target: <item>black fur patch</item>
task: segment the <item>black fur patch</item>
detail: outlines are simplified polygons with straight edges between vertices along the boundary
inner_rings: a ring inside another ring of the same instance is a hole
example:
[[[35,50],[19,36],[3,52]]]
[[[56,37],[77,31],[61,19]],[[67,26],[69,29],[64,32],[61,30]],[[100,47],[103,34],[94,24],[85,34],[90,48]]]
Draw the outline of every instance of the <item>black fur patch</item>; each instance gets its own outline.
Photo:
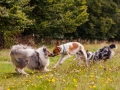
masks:
[[[92,56],[94,56],[93,59],[94,61],[105,60],[110,59],[110,58],[112,51],[111,49],[116,48],[116,45],[114,44],[112,44],[108,46],[105,46],[99,49],[98,51],[94,52]]]
[[[115,44],[114,44],[112,44],[108,46],[112,49],[117,47],[116,46]]]
[[[29,62],[28,67],[33,70],[35,69],[36,70],[41,70],[44,66],[42,63],[41,59],[38,52],[36,50],[35,53],[29,57],[30,61]]]

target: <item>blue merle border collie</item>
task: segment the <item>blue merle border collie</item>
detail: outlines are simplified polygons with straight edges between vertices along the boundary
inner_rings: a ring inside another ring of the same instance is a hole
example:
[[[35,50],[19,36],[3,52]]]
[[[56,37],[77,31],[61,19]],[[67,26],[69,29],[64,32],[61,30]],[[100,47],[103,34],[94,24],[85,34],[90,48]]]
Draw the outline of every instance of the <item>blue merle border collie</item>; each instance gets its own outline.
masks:
[[[15,66],[15,71],[19,73],[26,74],[27,74],[24,70],[25,66],[26,67],[32,70],[44,71],[48,71],[50,70],[46,68],[49,66],[50,61],[49,60],[50,55],[51,57],[51,52],[46,48],[48,47],[43,46],[39,48],[36,50],[31,47],[26,45],[19,44],[17,45],[12,46],[10,53],[10,56],[12,64]]]
[[[117,50],[117,45],[115,44],[110,44],[109,46],[105,46],[101,48],[95,52],[92,52],[86,51],[87,55],[87,59],[89,63],[91,61],[96,62],[102,60],[104,60],[105,63],[106,61],[114,56],[114,52],[113,49],[116,48]]]

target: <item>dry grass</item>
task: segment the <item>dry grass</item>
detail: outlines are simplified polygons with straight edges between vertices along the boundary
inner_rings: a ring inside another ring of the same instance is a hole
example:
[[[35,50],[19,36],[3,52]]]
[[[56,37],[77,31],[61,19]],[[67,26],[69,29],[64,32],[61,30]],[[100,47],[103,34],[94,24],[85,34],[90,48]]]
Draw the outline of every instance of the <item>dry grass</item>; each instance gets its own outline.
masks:
[[[50,64],[49,68],[52,70],[49,72],[36,72],[26,69],[26,73],[27,72],[30,74],[26,76],[27,75],[16,74],[14,70],[14,68],[9,61],[9,50],[1,50],[0,53],[0,90],[119,90],[120,88],[120,50],[119,45],[118,43],[118,48],[119,49],[115,50],[116,54],[111,60],[107,61],[106,65],[104,66],[105,65],[101,62],[93,65],[87,68],[83,65],[79,66],[77,63],[77,60],[73,60],[74,57],[72,57],[65,61],[62,66],[57,67],[57,69],[52,69],[52,68],[59,58],[60,56],[50,58]],[[94,51],[106,44],[87,44],[89,45],[84,45],[86,49],[91,50],[89,51]],[[51,51],[53,47],[49,48]]]

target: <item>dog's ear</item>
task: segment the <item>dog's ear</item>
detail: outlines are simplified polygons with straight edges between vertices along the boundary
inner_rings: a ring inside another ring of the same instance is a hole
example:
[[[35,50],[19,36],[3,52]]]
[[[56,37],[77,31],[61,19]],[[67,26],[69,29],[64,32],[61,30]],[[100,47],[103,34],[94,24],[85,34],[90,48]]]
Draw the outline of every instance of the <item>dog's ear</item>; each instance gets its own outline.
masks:
[[[47,50],[47,48],[45,47],[43,47],[43,52],[46,52]]]
[[[58,40],[56,43],[56,47],[60,45],[60,42]]]

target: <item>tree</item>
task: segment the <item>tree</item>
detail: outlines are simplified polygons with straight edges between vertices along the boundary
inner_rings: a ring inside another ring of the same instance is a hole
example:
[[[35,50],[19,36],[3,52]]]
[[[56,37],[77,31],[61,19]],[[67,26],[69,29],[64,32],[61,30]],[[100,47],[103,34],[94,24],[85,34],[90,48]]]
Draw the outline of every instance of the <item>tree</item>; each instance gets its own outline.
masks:
[[[115,40],[118,40],[119,42],[120,38],[120,0],[114,0],[114,1],[117,5],[119,9],[117,14],[116,12],[115,16],[114,14],[113,16],[113,20],[114,20],[116,24],[114,25],[113,30],[118,31],[116,35],[115,36]]]
[[[27,14],[26,15],[27,11],[32,10],[30,6],[29,8],[28,2],[29,4],[29,0],[4,0],[0,1],[0,25],[1,29],[0,27],[1,31],[9,30],[7,31],[16,30],[25,30],[23,29],[28,27],[27,26],[32,24],[32,20],[30,20],[28,15]]]
[[[118,7],[116,3],[111,0],[87,0],[88,11],[89,15],[89,21],[88,21],[81,26],[79,28],[78,26],[77,33],[79,33],[79,36],[84,39],[99,39],[99,40],[114,38],[116,35],[118,31],[113,28],[115,25],[116,24],[113,18],[113,17],[118,11]],[[81,31],[82,29],[82,33]]]
[[[32,25],[33,21],[29,18],[30,10],[31,12],[33,7],[30,7],[29,5],[29,1],[31,0],[1,0],[0,3],[0,36],[1,38],[0,43],[0,47],[6,47],[8,48],[14,44],[16,44],[16,41],[14,36],[19,34],[31,25]]]
[[[88,13],[86,12],[87,8],[85,0],[58,0],[60,1],[56,0],[31,0],[31,5],[35,6],[34,11],[33,9],[32,15],[35,20],[35,23],[33,27],[31,28],[36,31],[38,31],[36,32],[40,34],[39,35],[44,37],[46,36],[50,36],[54,37],[58,36],[60,39],[60,37],[64,38],[61,36],[65,33],[68,33],[75,32],[76,28],[84,23],[89,19],[87,19],[88,17]]]

